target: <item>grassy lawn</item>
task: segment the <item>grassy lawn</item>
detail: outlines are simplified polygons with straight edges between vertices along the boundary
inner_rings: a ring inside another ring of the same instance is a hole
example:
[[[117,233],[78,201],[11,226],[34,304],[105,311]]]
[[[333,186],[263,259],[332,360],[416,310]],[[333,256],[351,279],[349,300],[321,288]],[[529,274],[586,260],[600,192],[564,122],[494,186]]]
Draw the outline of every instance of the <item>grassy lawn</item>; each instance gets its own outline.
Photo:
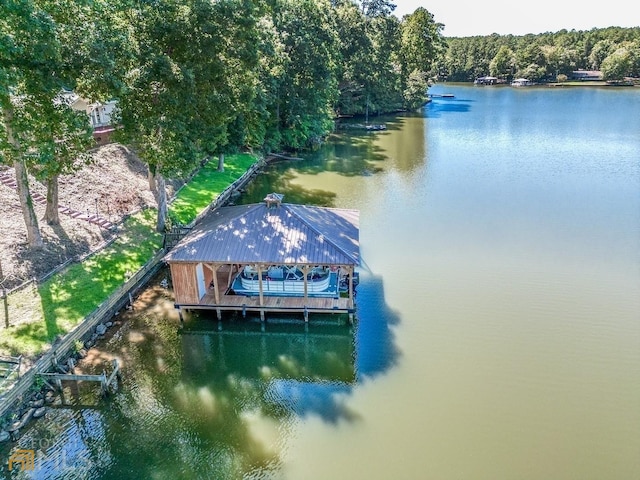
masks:
[[[146,210],[127,219],[122,226],[119,238],[109,246],[80,263],[74,264],[37,287],[29,287],[9,296],[10,320],[15,326],[0,329],[0,354],[11,355],[36,355],[46,350],[57,335],[67,333],[96,308],[117,288],[125,281],[125,274],[129,272],[134,273],[144,265],[162,245],[162,236],[154,231],[156,210]]]
[[[255,156],[248,154],[234,154],[225,156],[225,165],[224,172],[217,172],[217,159],[213,159],[209,162],[196,174],[192,180],[179,191],[178,195],[169,208],[169,213],[172,221],[187,225],[216,198],[221,192],[246,172],[249,167],[258,160]]]
[[[162,235],[155,232],[156,210],[146,210],[127,219],[121,227],[120,235],[114,243],[80,263],[74,264],[40,285],[31,286],[10,295],[8,299],[9,306],[10,328],[0,325],[0,355],[23,355],[33,357],[47,350],[56,336],[63,335],[71,330],[102,303],[123,283],[128,272],[133,274],[147,262],[162,245]],[[173,220],[187,225],[226,188],[241,176],[258,159],[250,154],[234,154],[225,157],[225,172],[217,172],[217,161],[212,161],[205,165],[181,191],[169,208]]]

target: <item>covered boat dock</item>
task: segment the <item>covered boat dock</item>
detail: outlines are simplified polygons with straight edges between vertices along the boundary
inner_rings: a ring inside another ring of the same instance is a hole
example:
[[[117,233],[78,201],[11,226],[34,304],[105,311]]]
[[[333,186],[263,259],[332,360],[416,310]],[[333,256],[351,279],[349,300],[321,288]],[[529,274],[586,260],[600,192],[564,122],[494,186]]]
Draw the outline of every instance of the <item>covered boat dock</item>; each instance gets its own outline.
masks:
[[[283,203],[281,194],[269,194],[263,203],[225,207],[214,210],[206,217],[166,255],[165,259],[170,268],[176,307],[182,316],[182,310],[215,310],[220,320],[224,311],[246,312],[258,312],[264,321],[265,313],[302,313],[307,321],[310,313],[347,313],[352,317],[355,311],[356,266],[360,264],[359,243],[359,213],[355,210],[328,208]]]

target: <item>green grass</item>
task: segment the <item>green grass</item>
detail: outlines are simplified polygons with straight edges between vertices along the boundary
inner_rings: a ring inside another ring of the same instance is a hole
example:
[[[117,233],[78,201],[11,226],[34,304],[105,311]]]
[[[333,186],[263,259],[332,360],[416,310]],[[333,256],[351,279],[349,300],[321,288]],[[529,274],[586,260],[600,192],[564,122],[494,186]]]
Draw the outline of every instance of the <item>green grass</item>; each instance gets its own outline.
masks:
[[[57,335],[67,333],[108,298],[111,293],[124,283],[126,272],[134,273],[142,267],[162,245],[162,236],[154,231],[156,210],[146,210],[127,219],[121,228],[121,234],[116,241],[104,249],[80,263],[75,264],[40,285],[35,289],[30,287],[9,297],[12,307],[10,318],[19,318],[20,322],[15,326],[0,330],[0,353],[14,355],[36,355],[46,349]],[[30,311],[29,321],[15,314],[21,311]]]
[[[102,303],[120,286],[125,282],[127,272],[135,273],[147,262],[162,245],[162,235],[155,232],[156,210],[149,209],[132,216],[123,223],[118,240],[81,263],[74,264],[40,285],[29,287],[8,296],[10,322],[14,324],[8,328],[0,327],[0,355],[24,355],[33,357],[47,350],[56,336],[65,334],[71,330]],[[247,154],[226,155],[224,172],[217,172],[217,161],[212,161],[205,165],[181,191],[170,207],[170,214],[174,221],[187,225],[202,211],[226,188],[246,172],[249,167],[257,161],[255,156]]]
[[[191,222],[226,188],[246,172],[249,167],[257,161],[255,156],[248,154],[235,154],[225,156],[225,165],[224,172],[217,172],[217,160],[213,159],[209,162],[196,174],[192,180],[179,191],[178,195],[169,208],[169,215],[173,221],[185,225]]]

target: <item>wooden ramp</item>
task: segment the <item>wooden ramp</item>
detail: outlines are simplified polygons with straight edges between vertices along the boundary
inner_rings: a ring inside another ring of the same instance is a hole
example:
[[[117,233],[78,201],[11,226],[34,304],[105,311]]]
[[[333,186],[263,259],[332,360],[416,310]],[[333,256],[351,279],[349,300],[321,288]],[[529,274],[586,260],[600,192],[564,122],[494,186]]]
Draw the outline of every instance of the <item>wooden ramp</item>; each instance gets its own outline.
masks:
[[[101,386],[101,392],[103,396],[107,394],[110,386],[119,374],[119,365],[117,360],[113,358],[112,363],[113,369],[110,375],[108,377],[104,369],[100,375],[80,374],[45,373],[36,374],[44,380],[44,382],[52,388],[61,391],[62,389],[62,381],[87,381],[100,382]]]

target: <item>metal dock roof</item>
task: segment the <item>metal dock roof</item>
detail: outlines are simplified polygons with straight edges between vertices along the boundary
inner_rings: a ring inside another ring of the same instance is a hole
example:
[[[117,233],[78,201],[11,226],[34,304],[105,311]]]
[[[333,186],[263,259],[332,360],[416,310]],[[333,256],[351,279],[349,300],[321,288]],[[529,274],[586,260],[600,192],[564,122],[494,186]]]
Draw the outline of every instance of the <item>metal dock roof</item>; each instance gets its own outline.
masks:
[[[273,264],[354,265],[360,264],[359,241],[359,211],[353,210],[309,206],[283,203],[276,206],[260,203],[248,205],[222,207],[212,212],[170,251],[164,259],[169,262],[202,262],[250,264],[254,263]]]

